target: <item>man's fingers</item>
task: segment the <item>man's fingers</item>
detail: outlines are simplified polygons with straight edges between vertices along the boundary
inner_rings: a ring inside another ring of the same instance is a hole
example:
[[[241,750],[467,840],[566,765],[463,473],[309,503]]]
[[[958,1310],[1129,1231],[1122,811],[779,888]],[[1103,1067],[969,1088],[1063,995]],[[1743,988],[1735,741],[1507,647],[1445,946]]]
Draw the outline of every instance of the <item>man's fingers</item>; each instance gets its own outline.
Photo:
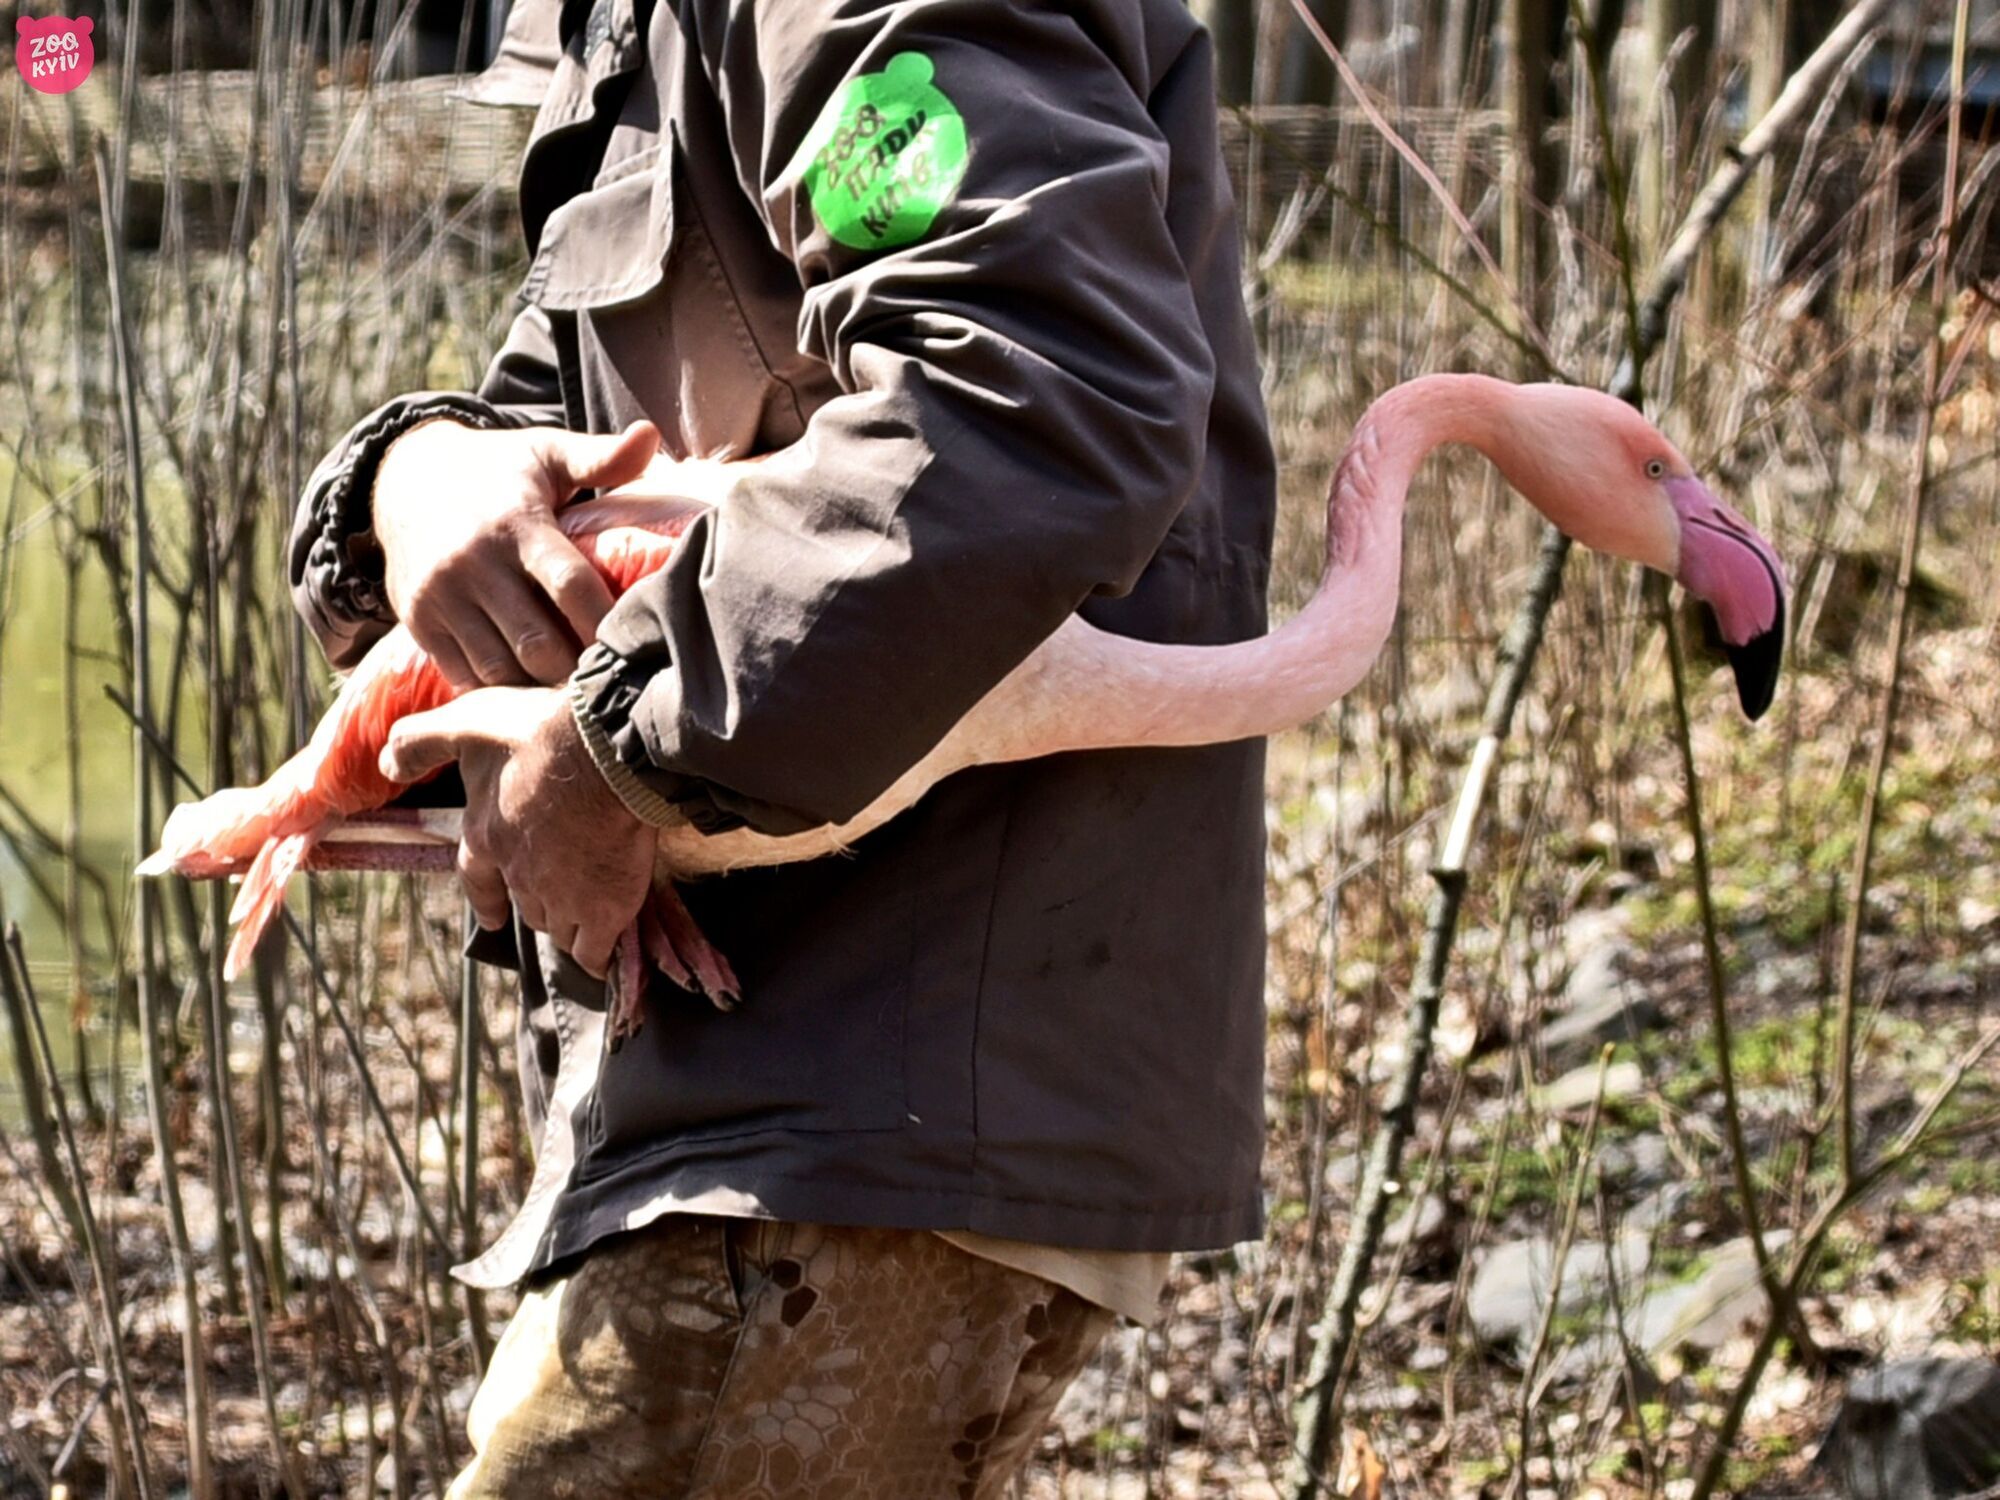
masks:
[[[483,604],[463,607],[454,615],[453,628],[459,645],[477,677],[479,685],[487,687],[517,687],[530,685],[534,680],[518,658],[504,627],[489,615]],[[496,579],[488,584],[492,588],[499,583]]]
[[[661,445],[659,430],[650,421],[640,420],[618,435],[549,432],[543,439],[540,458],[559,492],[558,505],[566,502],[584,488],[606,488],[629,482],[641,476]]]
[[[431,632],[429,639],[419,636],[418,641],[450,685],[462,692],[471,691],[479,686],[479,679],[459,648],[454,638],[441,632]],[[412,635],[418,634],[413,624]]]
[[[510,892],[515,910],[523,921],[531,930],[548,934],[550,920],[545,909],[538,896],[532,891],[525,890],[518,892]]]
[[[511,905],[506,885],[497,867],[473,854],[462,841],[457,851],[457,865],[463,888],[480,926],[487,930],[499,930],[507,925],[511,914]]]
[[[457,637],[460,610],[432,594],[426,594],[411,602],[401,617],[412,636],[430,657],[450,684],[463,693],[481,686],[480,678],[461,647]]]
[[[496,741],[496,710],[505,706],[494,701],[509,696],[509,690],[474,691],[439,708],[402,718],[393,725],[378,761],[382,774],[396,782],[411,782],[433,773],[458,759],[467,747]]]
[[[560,952],[574,956],[573,951],[575,947],[578,928],[575,923],[560,919],[550,918],[545,933]]]
[[[485,589],[468,595],[432,592],[411,608],[407,623],[413,636],[432,658],[448,681],[463,693],[484,686],[524,686],[530,681],[504,636],[495,627],[479,601]]]
[[[553,526],[538,529],[522,542],[522,564],[560,611],[580,646],[595,641],[597,627],[614,602],[610,587],[565,535]]]
[[[378,761],[382,774],[391,780],[400,783],[412,782],[435,773],[456,760],[459,756],[461,740],[454,732],[426,727],[424,723],[432,714],[422,714],[405,718],[393,726]]]
[[[580,926],[569,950],[573,959],[594,978],[604,979],[609,971],[613,952],[622,930],[614,927]]]
[[[577,647],[564,623],[529,583],[512,574],[493,579],[482,602],[488,623],[505,639],[510,659],[525,680],[551,685],[565,680],[576,663]]]

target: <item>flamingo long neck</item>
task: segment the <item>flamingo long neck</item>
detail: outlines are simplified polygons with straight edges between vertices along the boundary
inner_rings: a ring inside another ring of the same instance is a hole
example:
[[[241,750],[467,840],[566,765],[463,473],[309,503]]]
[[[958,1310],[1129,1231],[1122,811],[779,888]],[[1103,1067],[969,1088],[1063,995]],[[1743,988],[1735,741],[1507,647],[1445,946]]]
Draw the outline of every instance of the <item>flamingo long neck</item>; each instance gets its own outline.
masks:
[[[1319,586],[1307,605],[1280,628],[1258,639],[1225,646],[1171,646],[1137,642],[1095,631],[1073,631],[1063,655],[1074,650],[1086,681],[1089,710],[1052,729],[1075,742],[1051,748],[1213,744],[1268,735],[1314,718],[1363,680],[1388,638],[1398,605],[1405,500],[1411,483],[1427,455],[1442,445],[1463,443],[1493,456],[1508,436],[1502,410],[1512,386],[1485,376],[1445,374],[1414,379],[1377,398],[1358,422],[1334,475],[1327,506],[1327,560]]]
[[[1408,488],[1427,454],[1443,444],[1464,443],[1498,459],[1511,439],[1504,408],[1513,387],[1488,377],[1438,374],[1409,382],[1381,396],[1364,414],[1336,471],[1327,506],[1327,562],[1312,600],[1283,627],[1255,640],[1224,646],[1159,645],[1111,635],[1073,616],[968,713],[942,742],[864,811],[843,825],[776,839],[742,830],[711,836],[673,825],[661,831],[661,868],[684,875],[817,857],[843,848],[912,804],[940,779],[973,765],[1023,760],[1073,750],[1214,744],[1268,735],[1312,719],[1358,683],[1369,670],[1392,629],[1399,589],[1403,514]]]

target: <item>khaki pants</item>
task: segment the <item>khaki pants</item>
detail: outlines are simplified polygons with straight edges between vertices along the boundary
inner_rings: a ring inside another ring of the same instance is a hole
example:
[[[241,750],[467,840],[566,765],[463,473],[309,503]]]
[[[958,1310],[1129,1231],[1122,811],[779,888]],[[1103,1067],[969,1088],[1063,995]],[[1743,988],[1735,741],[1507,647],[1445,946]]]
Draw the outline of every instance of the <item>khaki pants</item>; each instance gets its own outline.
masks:
[[[1113,1314],[1041,1279],[965,1253],[934,1234],[673,1215],[648,1228],[600,1244],[569,1273],[530,1292],[506,1330],[470,1411],[476,1457],[450,1488],[448,1500],[570,1496],[803,1500],[986,1500],[1003,1495],[1061,1395],[1114,1322]]]

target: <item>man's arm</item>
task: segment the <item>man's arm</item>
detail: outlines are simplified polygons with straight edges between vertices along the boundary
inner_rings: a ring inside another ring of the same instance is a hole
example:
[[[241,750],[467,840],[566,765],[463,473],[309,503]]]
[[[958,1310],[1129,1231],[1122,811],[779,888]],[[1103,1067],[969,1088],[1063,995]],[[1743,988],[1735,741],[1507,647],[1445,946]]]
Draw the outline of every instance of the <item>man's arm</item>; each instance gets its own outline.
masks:
[[[1211,354],[1166,221],[1167,149],[1138,94],[1143,37],[1100,37],[1058,10],[931,0],[860,17],[832,0],[701,1],[681,20],[724,99],[736,171],[808,287],[801,327],[805,349],[830,364],[845,393],[819,409],[800,443],[744,471],[715,513],[695,523],[668,569],[627,594],[606,618],[571,683],[576,721],[599,767],[635,814],[659,823],[677,811],[711,832],[742,824],[780,833],[852,816],[882,791],[1089,595],[1130,589],[1198,479],[1213,378]]]
[[[396,398],[356,425],[315,470],[299,503],[291,539],[290,572],[296,606],[336,667],[352,666],[397,619],[404,621],[449,678],[462,687],[560,681],[612,602],[607,588],[557,528],[553,516],[580,488],[634,479],[658,445],[650,426],[614,438],[565,432],[546,315],[530,307],[519,317],[477,393],[425,392]]]

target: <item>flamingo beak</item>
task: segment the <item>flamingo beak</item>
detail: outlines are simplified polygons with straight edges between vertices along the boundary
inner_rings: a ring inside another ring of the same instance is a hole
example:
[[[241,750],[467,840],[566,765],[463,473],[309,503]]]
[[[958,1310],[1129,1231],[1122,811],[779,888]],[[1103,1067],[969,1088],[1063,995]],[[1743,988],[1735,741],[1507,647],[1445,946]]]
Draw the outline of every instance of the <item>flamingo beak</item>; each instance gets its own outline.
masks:
[[[1783,654],[1786,591],[1783,566],[1772,546],[1699,480],[1673,477],[1663,484],[1680,524],[1679,583],[1711,609],[1733,669],[1743,712],[1753,721],[1763,716],[1774,696]]]

